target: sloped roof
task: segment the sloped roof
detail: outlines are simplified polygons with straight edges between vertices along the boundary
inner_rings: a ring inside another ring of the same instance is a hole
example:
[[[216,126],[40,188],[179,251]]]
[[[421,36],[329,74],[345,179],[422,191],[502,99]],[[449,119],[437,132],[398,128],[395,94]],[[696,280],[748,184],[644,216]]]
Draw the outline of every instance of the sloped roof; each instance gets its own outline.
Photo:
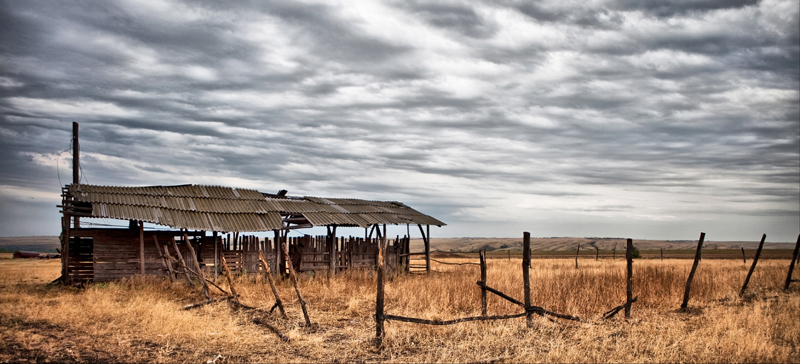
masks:
[[[285,228],[283,216],[304,217],[304,222],[316,226],[334,225],[367,227],[374,224],[416,224],[444,226],[443,222],[415,210],[399,202],[372,201],[355,199],[333,199],[313,197],[293,198],[270,197],[256,190],[229,187],[196,185],[132,187],[103,186],[80,184],[67,185],[68,191],[75,201],[91,204],[90,217],[143,221],[178,228],[212,231],[267,231]]]

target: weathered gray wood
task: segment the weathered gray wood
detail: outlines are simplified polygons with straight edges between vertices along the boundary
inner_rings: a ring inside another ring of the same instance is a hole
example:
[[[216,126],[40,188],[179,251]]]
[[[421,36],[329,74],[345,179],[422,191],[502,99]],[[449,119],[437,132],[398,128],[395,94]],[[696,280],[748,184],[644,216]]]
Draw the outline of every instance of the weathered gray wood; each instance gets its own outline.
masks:
[[[793,252],[792,259],[790,262],[789,269],[785,283],[784,290],[788,290],[789,286],[792,281],[792,274],[795,266],[795,262],[800,254],[800,235],[798,235],[797,241]]]
[[[206,285],[206,280],[203,273],[198,261],[196,252],[189,241],[187,235],[184,235],[184,240],[186,243],[190,253],[194,259],[193,260],[195,269],[199,277],[203,287],[203,291],[205,298],[211,300],[209,289],[207,283]]]
[[[627,239],[626,258],[626,293],[625,316],[626,319],[630,318],[631,311],[632,295],[632,279],[633,271],[632,267],[633,257],[633,246],[632,239]]]
[[[176,255],[178,259],[178,262],[186,269],[188,266],[183,258],[179,248],[175,239],[173,237],[172,242],[173,248],[175,249]],[[187,280],[192,284],[192,280],[188,272],[184,271],[185,276]]]
[[[267,327],[268,329],[274,333],[282,340],[286,342],[290,342],[290,339],[278,329],[272,325],[267,322],[257,318],[256,318],[252,320],[253,323]]]
[[[164,254],[158,241],[157,235],[153,235],[154,243],[161,259],[164,267],[167,270],[170,280],[174,282],[175,280],[175,276],[172,268],[171,261],[170,263],[164,255]]]
[[[378,254],[377,275],[376,304],[376,313],[375,317],[376,321],[376,345],[381,347],[384,336],[384,284],[385,246],[385,238],[382,238],[379,244]]]
[[[479,253],[481,273],[481,278],[480,282],[485,286],[487,284],[486,279],[487,281],[487,271],[485,254],[485,250],[480,250]],[[487,294],[485,290],[481,290],[481,316],[487,316]]]
[[[743,296],[746,290],[748,284],[753,273],[755,269],[766,238],[766,234],[763,234],[756,252],[751,266],[740,291],[739,296]]]
[[[259,259],[265,271],[266,276],[274,296],[276,301],[275,305],[278,307],[281,314],[283,318],[288,319],[288,317],[284,309],[283,305],[276,288],[269,266],[265,260],[261,252],[259,250]]]
[[[701,232],[697,247],[693,265],[691,269],[685,286],[685,290],[683,300],[681,307],[682,311],[687,309],[690,296],[690,289],[692,280],[696,271],[698,265],[701,258],[701,251],[705,235],[705,233]]]
[[[523,232],[523,252],[522,267],[524,290],[524,307],[528,308],[531,304],[530,293],[530,285],[529,268],[531,263],[530,238],[530,232]],[[529,328],[533,326],[532,318],[530,312],[526,316],[526,324]]]
[[[225,256],[221,257],[221,262],[223,267],[230,287],[231,293],[234,299],[237,304],[241,305],[238,294],[235,289],[235,288],[230,271],[226,263]]]
[[[306,305],[305,301],[300,290],[297,278],[292,264],[290,261],[288,265],[287,263],[290,278],[292,281],[301,306],[306,324],[309,328],[312,325],[310,319]],[[281,245],[282,250],[285,257],[289,257],[288,246],[288,231],[286,231],[284,235],[282,244]]]
[[[431,325],[450,325],[464,322],[475,321],[480,321],[497,320],[517,318],[527,315],[524,311],[523,313],[510,315],[496,316],[486,316],[468,317],[451,320],[431,320],[391,315],[384,315],[385,320],[392,320],[397,321]]]

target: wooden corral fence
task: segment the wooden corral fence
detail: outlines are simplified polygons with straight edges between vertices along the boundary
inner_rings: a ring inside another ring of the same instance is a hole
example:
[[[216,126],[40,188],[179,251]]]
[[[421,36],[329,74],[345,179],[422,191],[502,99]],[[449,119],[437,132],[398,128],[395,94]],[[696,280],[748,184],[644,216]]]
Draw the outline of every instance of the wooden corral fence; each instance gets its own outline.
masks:
[[[378,238],[336,237],[331,240],[328,236],[305,236],[288,238],[288,249],[291,262],[296,272],[307,272],[333,269],[337,272],[353,268],[375,268],[378,260]],[[243,274],[265,271],[259,260],[259,252],[269,265],[271,272],[288,274],[287,261],[273,239],[254,236],[241,236],[237,238],[227,237],[220,240],[218,249],[225,258],[228,266],[233,274]],[[397,237],[387,248],[387,266],[390,271],[398,269],[409,271],[409,249],[410,239],[406,237]],[[203,246],[201,250],[201,262],[204,266],[213,267],[215,261],[213,247]],[[332,266],[330,259],[331,253],[330,244],[334,244],[335,258]]]

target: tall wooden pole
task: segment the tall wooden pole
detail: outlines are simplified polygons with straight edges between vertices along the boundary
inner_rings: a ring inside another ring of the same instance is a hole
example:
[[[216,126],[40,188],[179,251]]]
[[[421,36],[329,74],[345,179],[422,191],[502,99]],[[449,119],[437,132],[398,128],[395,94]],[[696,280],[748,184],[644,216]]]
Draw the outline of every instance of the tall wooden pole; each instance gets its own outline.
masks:
[[[756,267],[758,259],[762,250],[764,242],[765,242],[766,234],[763,234],[756,252],[754,257],[753,262],[740,291],[739,296],[743,296],[744,294],[750,279]]]
[[[797,260],[798,256],[800,253],[800,235],[798,235],[797,241],[793,252],[792,259],[789,266],[789,270],[787,276],[784,287],[784,291],[788,289],[790,284],[792,281],[792,275],[795,265],[795,261]]]
[[[633,246],[632,239],[627,239],[626,259],[627,263],[626,280],[626,294],[625,317],[626,319],[630,317],[632,302],[632,276],[633,272],[632,268],[633,254]]]
[[[386,240],[384,236],[379,242],[377,273],[376,307],[376,313],[375,317],[376,321],[376,340],[377,346],[381,346],[384,335],[384,290],[385,248]]]
[[[531,257],[530,244],[530,232],[524,232],[523,241],[523,251],[522,268],[524,288],[524,303],[526,312],[531,305],[530,290],[530,283],[529,270]],[[526,317],[526,323],[528,327],[532,327],[533,325],[531,312],[527,312]]]
[[[705,235],[702,231],[698,243],[693,265],[690,272],[686,282],[684,295],[683,300],[681,307],[682,310],[687,310],[688,305],[691,283],[695,273],[698,265],[701,258],[701,251]]]
[[[485,250],[480,250],[479,252],[481,276],[481,281],[485,287],[486,283],[487,285],[486,279],[487,281],[487,270],[486,263]],[[481,289],[481,316],[487,316],[487,294],[486,290]]]
[[[79,126],[77,122],[72,123],[73,134],[73,138],[72,142],[73,146],[73,184],[80,184],[80,158],[79,135]],[[79,230],[80,226],[80,221],[78,216],[74,216],[74,228]]]

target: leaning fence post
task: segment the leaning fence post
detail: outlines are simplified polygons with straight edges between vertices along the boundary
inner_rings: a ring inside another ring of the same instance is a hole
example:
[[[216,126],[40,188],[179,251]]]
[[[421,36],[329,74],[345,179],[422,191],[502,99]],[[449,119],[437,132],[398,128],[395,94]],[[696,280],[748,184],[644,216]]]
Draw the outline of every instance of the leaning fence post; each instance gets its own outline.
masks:
[[[306,307],[306,303],[300,291],[298,282],[293,265],[293,264],[290,258],[287,265],[290,277],[292,281],[302,309],[307,327],[311,327],[311,323],[309,315]],[[284,257],[290,257],[288,249],[288,229],[284,235],[281,247]]]
[[[485,250],[480,250],[479,252],[481,275],[481,282],[486,286],[487,272],[486,265]],[[481,289],[481,315],[486,317],[487,313],[487,295],[486,290]]]
[[[686,282],[684,295],[683,300],[681,307],[682,310],[686,310],[688,306],[689,296],[691,283],[694,275],[696,271],[698,265],[701,258],[701,251],[705,235],[702,231],[698,243],[693,265],[690,272]]]
[[[795,263],[798,257],[798,254],[800,254],[800,235],[798,235],[798,238],[793,252],[792,259],[790,263],[789,269],[786,280],[784,288],[784,291],[788,289],[790,284],[793,280],[792,279],[792,274],[794,269]]]
[[[524,288],[524,303],[527,314],[526,315],[526,323],[528,327],[533,327],[532,317],[532,313],[528,309],[531,305],[530,291],[529,270],[531,257],[530,244],[530,232],[524,232],[523,243],[523,257],[522,264]]]
[[[625,317],[626,319],[630,318],[631,309],[632,303],[632,277],[633,247],[632,239],[628,238],[627,241],[626,258],[627,262],[626,283],[626,294]]]
[[[577,247],[575,260],[575,264],[576,270],[578,267],[578,259],[580,248],[580,244],[578,244]]]
[[[756,267],[760,254],[761,253],[766,236],[766,234],[763,234],[756,252],[750,269],[749,270],[740,292],[738,296],[743,296],[744,294],[750,279]]]
[[[276,288],[269,265],[265,260],[261,251],[258,252],[258,257],[264,268],[267,279],[272,291],[276,301],[275,306],[277,306],[283,318],[288,319],[288,317],[284,309],[283,305]]]
[[[228,282],[230,286],[231,293],[233,297],[237,304],[241,305],[241,303],[238,296],[238,293],[236,292],[232,277],[230,270],[226,262],[226,260],[223,255],[221,258],[221,262],[225,272]]]
[[[385,253],[384,249],[385,237],[382,237],[379,242],[377,273],[376,307],[376,313],[375,317],[376,321],[376,346],[381,347],[384,334],[384,275]]]
[[[184,234],[184,240],[185,240],[190,253],[194,259],[193,258],[194,265],[201,282],[203,286],[203,293],[207,300],[211,300],[210,292],[203,273],[198,261],[196,252],[193,247],[186,234]]]
[[[746,260],[745,251],[743,247],[741,247],[741,250],[743,259],[743,263],[746,264]]]

